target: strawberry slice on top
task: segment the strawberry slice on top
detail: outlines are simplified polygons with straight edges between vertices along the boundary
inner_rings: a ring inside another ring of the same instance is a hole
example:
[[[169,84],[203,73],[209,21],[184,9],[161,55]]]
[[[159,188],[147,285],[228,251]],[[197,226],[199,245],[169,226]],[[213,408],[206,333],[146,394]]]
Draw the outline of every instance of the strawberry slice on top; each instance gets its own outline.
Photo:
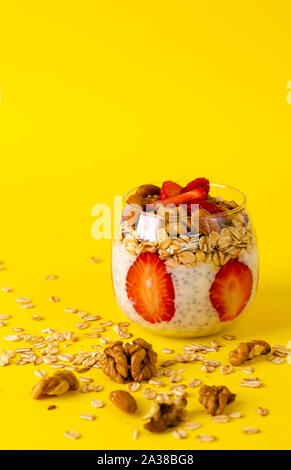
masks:
[[[207,194],[207,196],[210,190],[210,184],[208,179],[204,178],[196,178],[196,179],[190,182],[183,188],[181,192],[184,193],[191,191],[195,189],[200,188],[204,189]]]
[[[206,199],[207,195],[206,191],[202,188],[198,188],[196,189],[195,189],[185,193],[181,193],[175,196],[170,197],[166,199],[156,201],[153,205],[156,206],[160,204],[164,205],[164,206],[172,204],[176,205],[190,203],[199,200]]]
[[[232,320],[240,314],[246,306],[250,298],[253,284],[253,276],[249,267],[236,259],[231,259],[218,271],[212,284],[210,290],[210,301],[217,312],[221,322]]]
[[[167,271],[164,262],[160,259],[158,255],[150,252],[144,252],[139,255],[129,269],[126,280],[126,289],[128,297],[132,303],[137,313],[145,320],[151,323],[169,322],[173,317],[175,313],[175,292],[171,276]]]
[[[160,198],[161,200],[178,195],[182,191],[183,187],[180,185],[172,181],[165,181],[162,185],[160,193]]]

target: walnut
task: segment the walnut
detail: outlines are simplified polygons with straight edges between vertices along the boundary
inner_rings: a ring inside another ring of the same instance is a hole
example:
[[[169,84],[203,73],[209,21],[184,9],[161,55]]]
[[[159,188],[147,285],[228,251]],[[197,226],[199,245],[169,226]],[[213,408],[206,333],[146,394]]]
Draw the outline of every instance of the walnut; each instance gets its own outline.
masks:
[[[145,424],[144,428],[151,432],[162,432],[169,427],[174,427],[178,425],[185,417],[185,408],[187,404],[187,399],[183,396],[171,400],[167,399],[163,402],[156,403],[158,402],[153,403],[149,413],[143,418],[144,420],[149,419],[151,420]]]
[[[153,351],[152,346],[141,338],[137,338],[131,343],[124,344],[120,341],[115,342],[104,350],[101,361],[103,372],[113,380],[119,383],[125,383],[129,381],[141,382],[141,381],[149,379],[156,374],[157,370],[156,368],[157,354]]]
[[[129,372],[128,367],[128,360],[126,355],[123,349],[123,343],[120,341],[116,341],[109,347],[105,348],[104,353],[101,358],[101,363],[103,372],[116,382],[121,383],[125,383],[128,379]]]
[[[242,365],[245,361],[250,360],[254,357],[263,354],[268,354],[271,350],[270,345],[266,342],[262,340],[254,340],[244,343],[239,343],[236,349],[232,351],[230,351],[229,356],[229,361],[233,366],[237,366]]]
[[[152,345],[148,343],[141,338],[136,338],[138,339],[133,340],[132,344],[128,343],[124,345],[124,349],[128,357],[130,357],[130,370],[132,378],[136,382],[140,382],[144,380],[147,380],[156,375],[157,371],[156,367],[157,357],[157,353],[152,350]]]
[[[201,385],[199,392],[200,396],[199,397],[199,401],[206,409],[212,416],[218,415],[222,414],[226,405],[234,401],[236,396],[235,394],[232,394],[226,386],[215,386]]]
[[[70,390],[75,390],[79,388],[79,382],[76,376],[70,371],[56,371],[53,376],[46,378],[42,378],[33,388],[31,393],[33,398],[36,399],[40,398],[44,396],[59,396],[65,393]]]

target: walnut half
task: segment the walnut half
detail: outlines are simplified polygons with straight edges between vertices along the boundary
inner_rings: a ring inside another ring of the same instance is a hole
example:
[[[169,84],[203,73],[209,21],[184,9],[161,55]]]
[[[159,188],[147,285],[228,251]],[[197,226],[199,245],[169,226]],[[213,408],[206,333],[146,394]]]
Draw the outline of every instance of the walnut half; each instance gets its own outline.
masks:
[[[123,344],[121,341],[117,341],[105,349],[101,358],[102,371],[113,380],[119,383],[125,383],[129,381],[141,382],[141,381],[149,379],[156,374],[157,368],[156,370],[157,355],[152,348],[152,345],[141,338],[137,338],[130,343]]]
[[[267,354],[271,351],[271,347],[266,341],[260,340],[254,340],[244,343],[239,343],[236,349],[232,351],[230,351],[229,355],[229,359],[230,363],[234,366],[238,366],[242,365],[245,361],[250,360],[254,357],[263,354]]]
[[[72,372],[68,371],[56,371],[53,376],[46,378],[42,378],[33,388],[31,393],[33,398],[37,399],[41,398],[45,396],[59,396],[65,393],[70,390],[77,390],[79,387],[79,382],[76,376]]]
[[[201,385],[199,392],[200,396],[199,397],[199,401],[212,416],[220,415],[223,413],[225,406],[235,400],[236,395],[231,393],[229,389],[225,386],[215,386]]]
[[[172,400],[166,400],[163,402],[156,403],[158,402],[153,403],[149,413],[145,416],[144,416],[143,420],[151,419],[145,424],[144,428],[151,432],[162,432],[169,427],[174,427],[178,425],[185,417],[185,408],[187,404],[187,399],[183,396]]]

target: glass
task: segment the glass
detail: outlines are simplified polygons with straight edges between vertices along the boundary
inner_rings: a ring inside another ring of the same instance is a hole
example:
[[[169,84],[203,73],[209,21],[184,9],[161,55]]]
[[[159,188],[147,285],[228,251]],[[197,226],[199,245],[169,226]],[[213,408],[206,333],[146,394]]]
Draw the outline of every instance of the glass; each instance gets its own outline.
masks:
[[[112,276],[115,295],[120,308],[130,320],[160,335],[176,337],[193,337],[204,336],[220,332],[239,318],[252,304],[257,290],[258,278],[258,252],[255,234],[246,207],[246,198],[242,192],[229,186],[212,183],[210,189],[209,202],[214,203],[220,212],[213,214],[196,206],[165,207],[156,203],[157,196],[148,193],[143,200],[149,203],[150,212],[134,204],[137,187],[125,194],[125,205],[120,225],[120,238],[113,241],[112,252]],[[131,195],[130,204],[126,202]],[[179,182],[182,186],[187,183]]]

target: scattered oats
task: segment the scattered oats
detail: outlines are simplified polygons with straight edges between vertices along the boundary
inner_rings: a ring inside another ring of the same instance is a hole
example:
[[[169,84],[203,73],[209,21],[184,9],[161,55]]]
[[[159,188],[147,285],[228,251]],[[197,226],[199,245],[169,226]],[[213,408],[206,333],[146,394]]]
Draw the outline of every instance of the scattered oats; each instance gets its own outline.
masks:
[[[26,309],[35,308],[35,305],[32,303],[23,303],[25,304],[20,304],[21,308]]]
[[[20,341],[22,338],[18,335],[8,335],[3,338],[4,339],[7,341],[12,341],[12,342],[16,341]]]
[[[65,364],[61,364],[60,363],[56,364],[51,364],[50,367],[54,369],[61,369],[65,367]]]
[[[0,288],[3,290],[1,291],[8,293],[13,291],[13,288],[8,286],[4,286]]]
[[[206,373],[211,373],[215,371],[216,367],[210,365],[204,364],[201,368],[202,371]]]
[[[289,353],[287,357],[287,363],[290,364],[291,364],[291,354]]]
[[[57,355],[58,360],[66,362],[71,362],[73,360],[73,356],[69,354],[61,354]]]
[[[247,434],[253,434],[258,433],[261,431],[257,428],[247,427],[246,426],[243,430],[244,433]]]
[[[48,328],[41,330],[42,333],[47,333],[51,334],[56,332],[56,329]]]
[[[28,304],[32,302],[32,299],[31,299],[27,297],[21,297],[19,298],[14,299],[17,301],[15,302],[17,302],[25,304]]]
[[[96,392],[100,392],[104,390],[104,387],[102,385],[98,385],[94,387],[94,391]]]
[[[212,417],[212,421],[216,423],[225,423],[230,421],[230,419],[228,415],[217,415]]]
[[[0,321],[0,327],[4,327],[8,326],[8,323],[5,321]]]
[[[179,373],[175,373],[173,374],[169,377],[169,381],[173,383],[176,383],[182,381],[180,380],[184,380],[183,379],[182,375],[178,374]]]
[[[161,366],[161,367],[165,368],[163,367],[168,367],[177,363],[177,360],[171,359],[173,360],[167,360],[162,363]]]
[[[277,364],[282,364],[286,362],[286,358],[285,357],[281,357],[277,356],[273,358],[272,358],[271,362],[274,364],[279,365]]]
[[[96,321],[100,320],[101,317],[98,315],[84,315],[86,316],[82,317],[85,321]]]
[[[144,397],[145,398],[149,400],[155,399],[157,394],[156,395],[156,391],[151,388],[146,388],[142,393]]]
[[[101,259],[99,257],[93,256],[89,258],[90,262],[95,263],[100,263],[101,261]]]
[[[0,366],[5,366],[9,364],[9,354],[7,354],[7,351],[3,351],[0,355]]]
[[[84,383],[92,383],[94,380],[92,378],[84,376],[82,376],[81,378],[80,376],[80,381]]]
[[[235,340],[236,338],[236,336],[234,335],[227,335],[227,334],[222,337],[226,340]]]
[[[89,322],[88,322],[84,321],[86,322],[81,322],[77,324],[76,323],[76,328],[82,330],[80,329],[85,329],[90,327],[90,326]]]
[[[257,407],[257,413],[262,416],[267,416],[269,413],[268,409],[261,407]]]
[[[136,440],[139,436],[139,431],[137,430],[135,430],[133,434],[133,440]]]
[[[102,326],[104,327],[108,326],[112,326],[114,324],[113,321],[110,320],[101,322],[100,323],[101,328]]]
[[[233,372],[234,370],[232,366],[228,365],[222,365],[220,368],[220,373],[223,375],[227,375]]]
[[[46,280],[54,280],[58,278],[58,276],[56,275],[48,275],[43,278]]]
[[[55,405],[49,405],[47,409],[49,410],[53,410],[57,408],[57,406]]]
[[[160,387],[164,387],[165,385],[165,383],[161,380],[153,378],[149,380],[148,383],[153,386],[158,388]]]
[[[197,435],[196,440],[199,442],[212,442],[216,440],[216,437],[210,435],[200,434],[202,435]]]
[[[86,336],[90,338],[98,338],[100,337],[100,333],[87,333],[89,332],[85,333],[85,337]],[[90,347],[92,347],[91,345]]]
[[[103,348],[99,345],[90,345],[90,348],[95,349],[101,349]],[[87,335],[86,333],[85,335]]]
[[[258,388],[262,386],[262,382],[258,379],[260,378],[244,378],[240,383],[240,385],[251,388]]]
[[[65,431],[64,434],[64,436],[70,439],[76,440],[80,438],[81,438],[81,434],[79,432],[75,431]]]
[[[112,343],[112,340],[110,338],[106,337],[101,337],[100,340],[101,343],[104,344],[108,344]]]
[[[96,408],[103,408],[105,406],[103,402],[100,400],[93,399],[92,401],[91,399],[91,405]]]
[[[50,296],[49,299],[51,302],[56,303],[60,301],[60,297],[56,296]]]
[[[201,424],[199,423],[193,422],[189,422],[191,423],[187,423],[183,424],[183,427],[188,430],[195,430],[201,427]]]
[[[187,437],[187,433],[184,431],[180,429],[175,429],[173,432],[174,437],[178,439],[185,439]]]
[[[43,317],[39,315],[33,315],[32,318],[33,320],[38,321],[42,321],[43,319]]]
[[[194,380],[190,381],[189,386],[193,388],[196,388],[200,386],[202,382],[200,379],[192,379]]]
[[[136,392],[140,387],[140,383],[136,382],[131,382],[127,384],[127,389],[132,392]]]
[[[44,370],[35,370],[34,373],[35,375],[42,378],[47,376],[47,372]]]
[[[230,418],[235,419],[239,419],[243,417],[242,413],[238,412],[232,412],[234,413],[230,413],[229,416]]]
[[[71,308],[65,308],[64,311],[71,314],[77,314],[79,311],[77,309]]]
[[[273,348],[272,353],[275,355],[282,357],[286,357],[290,351],[288,347],[286,347],[278,345],[274,345]]]
[[[67,343],[62,346],[65,348],[66,348],[72,345],[71,343]]]
[[[174,349],[164,348],[162,350],[163,353],[168,354],[173,354],[175,352]]]
[[[214,340],[212,340],[211,343],[211,347],[218,350],[221,346],[222,348],[222,343],[221,345],[218,341]]]
[[[22,328],[18,327],[14,327],[13,330],[15,332],[22,332],[25,330]]]
[[[80,418],[83,419],[91,421],[94,421],[96,418],[96,416],[92,414],[82,414],[81,413]]]
[[[239,369],[241,372],[250,374],[255,372],[255,369],[252,367],[248,367],[244,369]]]

